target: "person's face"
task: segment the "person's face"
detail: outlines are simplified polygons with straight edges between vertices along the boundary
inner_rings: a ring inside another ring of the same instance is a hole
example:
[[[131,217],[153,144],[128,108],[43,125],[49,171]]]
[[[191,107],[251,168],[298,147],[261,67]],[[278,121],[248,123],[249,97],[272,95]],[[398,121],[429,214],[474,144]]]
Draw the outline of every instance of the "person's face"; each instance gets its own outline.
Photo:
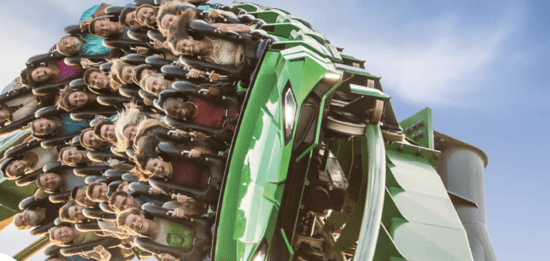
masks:
[[[36,226],[39,222],[39,216],[37,212],[33,210],[29,210],[27,209],[20,213],[16,214],[14,218],[14,224],[18,227],[29,227]]]
[[[73,106],[77,108],[80,108],[84,106],[88,103],[88,96],[85,92],[81,91],[77,91],[72,93],[68,96],[69,103],[72,107]]]
[[[123,80],[125,84],[129,84],[133,83],[132,77],[133,77],[134,70],[136,66],[130,65],[129,66],[125,66],[122,70],[121,76],[122,82]]]
[[[149,26],[153,26],[155,23],[157,11],[155,8],[149,7],[143,7],[138,10],[137,9],[136,16],[137,20],[141,23]]]
[[[100,135],[102,137],[107,140],[112,142],[116,142],[117,138],[116,139],[115,129],[115,125],[113,124],[105,124],[101,126]]]
[[[145,169],[150,172],[154,175],[156,176],[167,177],[171,175],[172,173],[172,168],[170,163],[164,161],[159,157],[160,158],[149,159],[146,164]]]
[[[15,160],[8,166],[7,171],[11,176],[13,176],[17,177],[22,176],[29,167],[28,162],[24,160]]]
[[[62,40],[61,40],[59,44],[58,45],[58,49],[63,53],[67,53],[68,55],[72,55],[77,54],[80,50],[82,43],[75,37],[68,37]]]
[[[109,81],[108,76],[103,73],[94,71],[94,72],[91,73],[89,77],[89,82],[91,86],[98,89],[102,89],[107,88]]]
[[[79,205],[74,205],[76,206],[71,206],[68,211],[69,217],[71,219],[77,218],[75,219],[78,221],[80,221],[85,219],[87,218],[83,215],[82,211],[84,208],[83,206]]]
[[[128,228],[140,234],[147,234],[149,227],[149,223],[143,215],[130,214],[127,218],[125,224]]]
[[[136,16],[136,12],[134,11],[127,13],[126,15],[124,19],[125,19],[125,23],[129,25],[130,28],[134,29],[138,29],[144,27],[137,21]]]
[[[116,34],[117,30],[115,23],[115,22],[108,21],[110,20],[106,18],[95,22],[94,27],[95,33],[101,37],[106,38],[110,36],[111,35]]]
[[[160,27],[166,30],[170,28],[173,24],[177,24],[177,21],[179,21],[179,17],[177,15],[171,14],[167,14],[166,13],[160,22]]]
[[[162,91],[170,88],[169,83],[169,81],[165,80],[162,76],[158,75],[147,77],[145,85],[145,89],[150,92],[158,95]]]
[[[47,174],[41,176],[40,179],[40,183],[48,190],[54,190],[58,189],[61,185],[61,178],[58,174],[54,173],[45,173]]]
[[[137,202],[133,197],[129,195],[125,197],[119,195],[115,198],[114,205],[115,208],[121,210],[119,211],[123,211],[130,208],[136,208],[140,209],[140,207],[135,203]]]
[[[53,233],[52,237],[56,240],[58,240],[62,242],[63,243],[68,243],[74,239],[76,235],[75,231],[71,227],[63,226],[54,230]]]
[[[107,193],[108,189],[108,185],[107,184],[102,182],[100,186],[95,186],[92,192],[92,197],[95,199],[102,200],[100,201],[104,202],[108,200]]]
[[[88,145],[88,146],[96,149],[107,145],[109,143],[105,141],[102,141],[96,138],[92,130],[87,130],[83,135],[83,141],[84,145]]]
[[[190,106],[186,103],[179,99],[173,101],[172,100],[166,108],[166,113],[171,117],[177,119],[184,119],[188,117],[191,113],[192,107]]]
[[[39,67],[32,71],[31,76],[32,80],[36,82],[41,82],[45,81],[49,79],[53,76],[53,73],[51,69],[47,67]]]
[[[135,138],[137,131],[137,126],[131,125],[124,127],[123,133],[124,137],[125,137],[130,140],[133,140]]]
[[[189,36],[188,39],[181,39],[176,43],[175,48],[176,51],[184,55],[194,55],[199,53],[200,51],[200,46],[199,46],[197,41],[193,40],[193,38]]]
[[[57,131],[57,126],[54,120],[43,118],[41,118],[36,120],[32,122],[35,132],[33,132],[37,135],[47,135],[53,133],[56,129]]]
[[[61,158],[63,161],[71,163],[76,164],[87,162],[87,151],[85,150],[81,150],[71,149],[69,150],[65,150],[61,156]]]
[[[96,203],[94,202],[86,196],[85,192],[85,188],[81,188],[79,189],[78,189],[76,194],[75,201],[76,202],[82,205],[88,206],[92,206]]]
[[[10,118],[11,114],[7,109],[1,109],[0,112],[0,124],[1,124],[5,122]]]

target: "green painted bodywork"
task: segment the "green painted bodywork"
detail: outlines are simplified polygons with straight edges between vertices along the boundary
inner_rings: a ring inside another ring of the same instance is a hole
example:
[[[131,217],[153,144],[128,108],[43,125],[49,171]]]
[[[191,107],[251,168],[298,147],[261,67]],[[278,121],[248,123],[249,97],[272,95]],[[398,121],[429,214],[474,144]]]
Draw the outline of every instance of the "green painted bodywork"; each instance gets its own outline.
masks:
[[[424,118],[425,124],[417,129],[423,130],[428,134],[414,143],[410,134],[405,142],[384,143],[379,125],[369,124],[363,137],[325,139],[325,143],[336,156],[350,183],[342,211],[332,211],[326,221],[323,231],[337,260],[344,260],[344,252],[358,242],[354,260],[472,260],[467,237],[439,176],[435,170],[438,164],[439,152],[434,150],[431,110],[427,109],[401,123],[404,129]],[[272,44],[265,56],[252,86],[249,90],[249,98],[233,148],[220,209],[217,237],[215,241],[215,260],[250,260],[262,242],[267,242],[269,250],[276,232],[282,235],[292,260],[294,238],[286,238],[286,234],[294,235],[294,231],[284,231],[276,226],[287,178],[294,140],[285,143],[282,94],[287,86],[291,86],[297,105],[296,122],[300,121],[300,110],[303,102],[326,73],[335,73],[341,77],[344,72],[336,69],[335,65],[339,60],[330,53],[325,36],[309,28],[308,23],[297,19],[280,10],[236,1],[234,5],[267,22],[262,28],[281,41]],[[392,97],[381,90],[359,86],[351,86],[351,93],[388,100]],[[300,155],[295,155],[296,161],[312,157],[312,149],[320,143],[323,113],[319,112],[315,143]],[[379,80],[381,77],[349,66],[345,72]],[[360,63],[365,61],[342,53],[341,58]],[[324,108],[325,100],[340,84],[336,84],[322,99],[320,108]],[[331,235],[345,225],[337,239]]]

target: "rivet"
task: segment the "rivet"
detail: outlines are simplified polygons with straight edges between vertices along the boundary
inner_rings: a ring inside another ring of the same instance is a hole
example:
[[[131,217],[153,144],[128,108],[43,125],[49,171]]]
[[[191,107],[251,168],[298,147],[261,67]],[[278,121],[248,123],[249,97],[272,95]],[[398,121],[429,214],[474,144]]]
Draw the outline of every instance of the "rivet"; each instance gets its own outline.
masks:
[[[410,127],[406,129],[407,134],[410,134],[412,130]]]
[[[421,151],[421,150],[419,147],[416,152],[417,155],[420,155]]]
[[[413,138],[416,142],[419,138],[419,135],[418,134],[414,134],[413,137]]]
[[[398,147],[398,151],[402,151],[403,149],[403,144],[400,144]]]
[[[306,180],[305,183],[306,187],[307,186],[310,184],[309,180]]]
[[[423,120],[422,120],[418,123],[421,127],[425,125],[425,121]]]
[[[300,205],[300,209],[304,209],[306,207],[304,205]]]
[[[440,155],[440,153],[438,152],[434,152],[433,156],[434,158],[438,158]]]
[[[333,190],[333,186],[331,185],[328,187],[329,191],[332,191]]]

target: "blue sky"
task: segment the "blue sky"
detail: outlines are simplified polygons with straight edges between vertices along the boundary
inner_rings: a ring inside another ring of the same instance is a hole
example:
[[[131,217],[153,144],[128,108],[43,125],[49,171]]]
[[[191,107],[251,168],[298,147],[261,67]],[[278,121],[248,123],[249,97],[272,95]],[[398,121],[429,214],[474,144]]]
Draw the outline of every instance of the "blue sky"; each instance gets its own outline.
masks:
[[[381,75],[384,90],[393,96],[392,102],[398,118],[402,120],[426,107],[432,108],[435,129],[478,147],[487,153],[490,162],[485,172],[488,230],[498,260],[538,260],[550,255],[548,246],[549,184],[549,154],[550,143],[544,132],[549,129],[550,101],[550,29],[550,1],[394,1],[381,3],[377,1],[347,0],[336,1],[316,0],[292,1],[288,0],[256,2],[284,9],[308,21],[334,44],[346,48],[344,52],[366,60],[366,69],[372,73]],[[77,22],[82,12],[98,2],[94,1],[24,1],[7,1],[0,10],[0,29],[3,51],[0,55],[4,61],[0,66],[4,86],[19,73],[28,57],[45,52],[63,35],[63,27]],[[5,230],[0,233],[0,245],[5,246],[6,239],[13,230]],[[108,3],[122,5],[128,2],[116,0]]]

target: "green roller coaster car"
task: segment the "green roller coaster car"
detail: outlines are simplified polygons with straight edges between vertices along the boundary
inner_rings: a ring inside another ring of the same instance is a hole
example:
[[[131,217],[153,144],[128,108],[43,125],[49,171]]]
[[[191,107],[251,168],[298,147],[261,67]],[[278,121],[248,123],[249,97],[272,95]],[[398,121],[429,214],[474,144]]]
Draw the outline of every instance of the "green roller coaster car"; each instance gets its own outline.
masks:
[[[398,123],[390,103],[390,95],[384,93],[380,84],[380,77],[369,73],[364,68],[364,61],[342,53],[305,20],[293,17],[287,11],[234,1],[233,6],[245,9],[248,13],[267,22],[260,28],[280,40],[271,44],[259,62],[248,90],[241,116],[231,148],[218,203],[215,234],[211,252],[212,260],[351,260],[473,260],[467,234],[453,206],[454,197],[464,198],[447,191],[437,171],[440,152],[434,149],[434,132],[431,125],[431,111],[427,109],[402,123]]]

